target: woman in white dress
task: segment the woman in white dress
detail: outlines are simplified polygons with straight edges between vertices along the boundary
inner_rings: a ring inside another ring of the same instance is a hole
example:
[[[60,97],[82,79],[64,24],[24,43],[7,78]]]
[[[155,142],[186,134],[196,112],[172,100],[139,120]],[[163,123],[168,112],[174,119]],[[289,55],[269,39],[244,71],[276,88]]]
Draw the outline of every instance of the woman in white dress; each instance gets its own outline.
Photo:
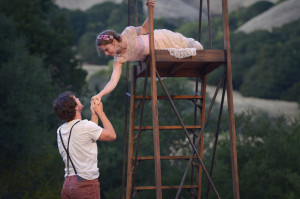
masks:
[[[132,61],[143,61],[149,54],[149,36],[148,32],[149,28],[149,22],[147,17],[142,26],[136,27],[130,26],[126,28],[121,34],[121,35],[112,30],[107,30],[102,32],[97,36],[96,41],[97,50],[103,52],[107,55],[114,57],[113,70],[110,81],[106,85],[102,91],[98,94],[92,97],[93,100],[100,102],[102,97],[113,91],[119,81],[121,75],[123,62]],[[197,50],[202,50],[203,48],[201,44],[197,41],[191,38],[185,38],[182,34],[173,32],[165,29],[161,29],[157,30],[154,30],[154,49],[167,49],[174,48],[178,49],[185,48],[193,48]],[[155,0],[149,0],[149,4],[154,7]]]

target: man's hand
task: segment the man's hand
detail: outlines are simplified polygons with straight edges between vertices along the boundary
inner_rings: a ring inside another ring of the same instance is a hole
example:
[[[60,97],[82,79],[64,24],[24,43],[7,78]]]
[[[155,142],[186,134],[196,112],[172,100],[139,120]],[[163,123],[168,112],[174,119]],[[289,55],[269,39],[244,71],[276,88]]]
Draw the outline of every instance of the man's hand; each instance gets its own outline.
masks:
[[[94,102],[92,99],[90,103],[91,103],[90,109],[91,111],[92,116],[93,115],[97,114],[96,113],[94,109],[95,105],[94,106]]]
[[[91,100],[91,104],[90,108],[91,112],[91,121],[92,121],[97,124],[98,124],[98,117],[96,112],[95,111],[95,101],[93,100]]]
[[[114,141],[116,138],[117,137],[114,129],[112,125],[106,116],[103,110],[103,105],[101,101],[98,105],[93,99],[91,106],[96,114],[95,115],[96,119],[97,117],[97,125],[98,123],[98,117],[99,117],[103,125],[103,129],[101,134],[99,138],[98,139],[102,141]]]
[[[96,103],[94,99],[93,102],[94,110],[99,117],[100,117],[100,116],[103,112],[103,106],[102,102]]]

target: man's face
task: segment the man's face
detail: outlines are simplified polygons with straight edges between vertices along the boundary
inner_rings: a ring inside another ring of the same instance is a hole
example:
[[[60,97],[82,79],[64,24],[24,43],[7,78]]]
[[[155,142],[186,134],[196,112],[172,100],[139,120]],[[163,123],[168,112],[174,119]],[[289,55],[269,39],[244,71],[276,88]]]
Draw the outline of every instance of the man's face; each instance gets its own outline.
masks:
[[[78,111],[81,113],[84,107],[81,103],[79,99],[74,95],[73,94],[73,98],[74,98],[78,108]]]

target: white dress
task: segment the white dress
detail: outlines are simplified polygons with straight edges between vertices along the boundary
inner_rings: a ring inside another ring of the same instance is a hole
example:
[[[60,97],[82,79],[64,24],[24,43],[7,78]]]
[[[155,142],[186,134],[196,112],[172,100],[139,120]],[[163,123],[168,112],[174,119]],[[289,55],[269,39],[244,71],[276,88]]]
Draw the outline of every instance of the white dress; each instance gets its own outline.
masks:
[[[126,39],[127,44],[127,48],[125,53],[121,54],[117,54],[114,58],[114,60],[123,63],[129,61],[143,61],[149,54],[149,35],[140,35],[140,28],[131,26],[129,26],[122,32],[121,37]],[[170,54],[174,49],[186,49],[186,53],[193,49],[189,56],[194,55],[195,50],[202,50],[203,48],[201,44],[197,41],[192,38],[185,38],[182,34],[174,32],[164,29],[154,30],[154,49],[169,49]]]

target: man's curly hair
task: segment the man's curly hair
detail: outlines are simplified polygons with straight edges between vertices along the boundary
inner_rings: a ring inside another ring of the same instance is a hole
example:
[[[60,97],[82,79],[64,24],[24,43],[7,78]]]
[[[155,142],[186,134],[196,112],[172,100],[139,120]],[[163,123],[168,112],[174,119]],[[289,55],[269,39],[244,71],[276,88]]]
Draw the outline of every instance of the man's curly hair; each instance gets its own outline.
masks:
[[[75,116],[75,112],[76,114],[75,107],[78,105],[73,97],[74,95],[73,93],[69,91],[65,91],[64,93],[60,94],[54,102],[53,104],[53,108],[57,116],[62,120],[67,122],[72,121]]]

